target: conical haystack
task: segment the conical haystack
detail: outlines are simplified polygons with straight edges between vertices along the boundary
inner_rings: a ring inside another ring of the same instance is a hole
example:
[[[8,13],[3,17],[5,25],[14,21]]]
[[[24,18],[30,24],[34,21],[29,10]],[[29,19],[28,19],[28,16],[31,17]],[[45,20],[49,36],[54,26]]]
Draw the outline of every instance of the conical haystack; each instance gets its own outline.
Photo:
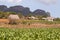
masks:
[[[9,23],[12,24],[17,24],[17,21],[20,19],[18,15],[14,14],[16,15],[11,14],[10,16],[9,14],[8,20],[9,18]]]

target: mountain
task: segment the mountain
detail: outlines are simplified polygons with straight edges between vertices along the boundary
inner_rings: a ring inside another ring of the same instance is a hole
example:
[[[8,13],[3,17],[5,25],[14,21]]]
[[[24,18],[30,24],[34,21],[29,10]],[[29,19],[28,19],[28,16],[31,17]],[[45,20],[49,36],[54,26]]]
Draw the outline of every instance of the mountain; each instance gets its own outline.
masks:
[[[20,6],[15,6],[11,7],[4,11],[13,12],[17,12],[15,13],[22,12],[24,8],[25,7]]]
[[[47,16],[47,12],[43,11],[45,10],[38,9],[34,11],[33,14],[36,15]]]
[[[0,5],[0,11],[5,11],[7,8],[8,7],[4,5]]]
[[[12,12],[21,13],[25,16],[29,14],[35,15],[39,15],[42,16],[40,15],[47,16],[47,12],[43,11],[45,10],[38,9],[33,12],[30,11],[30,8],[21,6],[20,5],[16,6],[13,6],[8,8],[8,7],[4,5],[0,5],[0,11],[7,12]]]
[[[22,12],[22,14],[27,15],[29,15],[31,13],[30,8],[26,7],[25,7]]]

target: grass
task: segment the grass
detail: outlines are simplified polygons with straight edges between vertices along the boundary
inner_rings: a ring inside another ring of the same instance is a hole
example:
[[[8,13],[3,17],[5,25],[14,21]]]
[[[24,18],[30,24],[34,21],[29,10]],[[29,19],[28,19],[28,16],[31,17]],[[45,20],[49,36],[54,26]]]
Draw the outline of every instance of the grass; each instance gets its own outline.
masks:
[[[47,24],[60,24],[60,21],[55,21],[51,22],[43,20],[25,20],[19,19],[21,20],[16,21],[17,23],[26,24],[38,23]],[[0,22],[3,23],[9,23],[8,19],[0,19]]]
[[[0,40],[60,40],[60,28],[0,28]]]
[[[51,21],[39,20],[21,20],[20,23],[25,24],[31,23],[30,24],[34,23],[38,23],[47,24],[60,24],[60,21],[55,21],[51,22]]]

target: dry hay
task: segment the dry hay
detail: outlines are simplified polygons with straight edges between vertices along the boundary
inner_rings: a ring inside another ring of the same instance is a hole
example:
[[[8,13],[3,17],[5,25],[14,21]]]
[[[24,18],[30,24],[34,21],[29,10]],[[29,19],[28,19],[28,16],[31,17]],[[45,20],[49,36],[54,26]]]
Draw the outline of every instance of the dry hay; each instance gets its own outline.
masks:
[[[20,19],[18,15],[14,15],[13,14],[9,15],[8,19],[11,20],[19,20]]]
[[[10,16],[9,14],[8,20],[9,18],[9,23],[13,23],[11,24],[18,23],[16,22],[20,19],[18,15],[15,15],[11,14]]]

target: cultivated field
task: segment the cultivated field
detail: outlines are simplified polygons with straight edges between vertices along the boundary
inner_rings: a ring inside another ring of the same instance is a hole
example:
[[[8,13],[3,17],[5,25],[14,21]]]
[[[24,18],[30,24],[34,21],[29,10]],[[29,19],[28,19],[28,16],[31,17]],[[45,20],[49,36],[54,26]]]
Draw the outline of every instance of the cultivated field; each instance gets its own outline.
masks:
[[[7,24],[9,23],[9,20],[7,19],[0,19],[0,40],[60,40],[60,22],[55,22],[57,21],[51,22],[40,20],[21,20],[17,21],[20,23],[18,24],[13,24],[15,25],[11,24]]]
[[[15,28],[17,29],[13,28],[0,28],[0,40],[60,40],[60,28]]]
[[[20,23],[15,25],[9,24],[8,25],[9,21],[8,19],[0,19],[0,27],[4,27],[15,28],[41,28],[42,26],[42,28],[46,27],[51,28],[49,27],[55,28],[56,27],[60,27],[60,22],[58,21],[51,22],[40,20],[21,20],[21,18],[18,22]]]

